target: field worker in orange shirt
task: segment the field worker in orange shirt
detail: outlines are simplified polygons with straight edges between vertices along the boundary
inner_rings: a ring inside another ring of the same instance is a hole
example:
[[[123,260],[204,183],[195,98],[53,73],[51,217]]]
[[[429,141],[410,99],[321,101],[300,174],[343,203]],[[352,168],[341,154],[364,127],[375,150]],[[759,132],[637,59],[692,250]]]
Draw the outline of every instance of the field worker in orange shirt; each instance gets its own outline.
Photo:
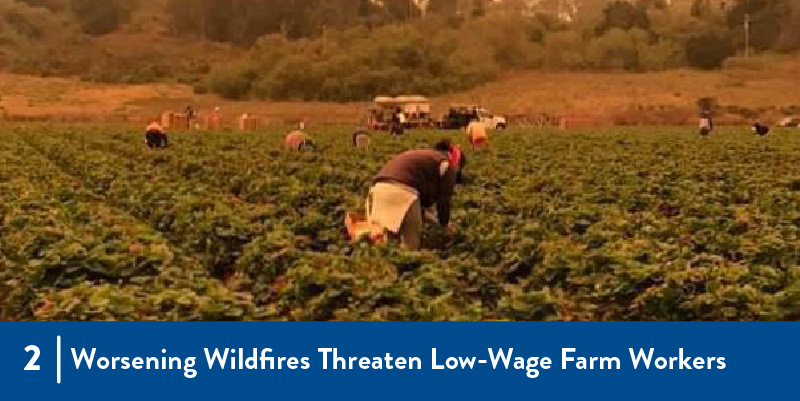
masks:
[[[295,151],[312,150],[316,148],[315,144],[308,137],[305,133],[299,130],[294,130],[288,134],[285,141],[286,150]]]
[[[488,135],[487,130],[485,125],[476,119],[473,119],[471,123],[467,126],[467,138],[473,149],[474,150],[480,150],[486,148],[488,145]]]

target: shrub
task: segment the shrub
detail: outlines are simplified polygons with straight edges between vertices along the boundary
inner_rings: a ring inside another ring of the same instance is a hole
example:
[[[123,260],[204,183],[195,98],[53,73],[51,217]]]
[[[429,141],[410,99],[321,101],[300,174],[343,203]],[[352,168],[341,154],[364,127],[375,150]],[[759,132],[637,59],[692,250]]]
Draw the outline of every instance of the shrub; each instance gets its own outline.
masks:
[[[706,33],[693,36],[687,41],[686,50],[687,60],[690,66],[702,69],[717,69],[722,67],[724,61],[735,54],[735,49],[730,39],[719,34],[713,33]]]
[[[71,7],[74,15],[81,25],[84,32],[91,35],[103,35],[111,32],[115,30],[128,18],[130,10],[119,0],[72,0]]]
[[[549,67],[560,68],[583,68],[586,64],[582,50],[584,46],[581,36],[574,32],[566,31],[564,32],[557,32],[548,34],[545,39],[544,52],[545,65]]]
[[[206,84],[208,89],[226,99],[235,100],[240,100],[246,98],[250,93],[255,75],[254,69],[244,63],[223,69],[214,70],[206,79]]]

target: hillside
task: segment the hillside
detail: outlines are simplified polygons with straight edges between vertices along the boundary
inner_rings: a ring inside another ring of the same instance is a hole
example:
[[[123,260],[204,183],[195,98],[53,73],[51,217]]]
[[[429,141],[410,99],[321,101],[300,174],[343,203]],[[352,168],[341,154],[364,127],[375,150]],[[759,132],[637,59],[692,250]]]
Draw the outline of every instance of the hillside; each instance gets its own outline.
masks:
[[[376,94],[418,93],[431,96],[449,96],[468,90],[483,92],[482,85],[501,85],[518,76],[560,81],[544,71],[574,71],[582,91],[598,72],[654,73],[681,69],[716,70],[732,57],[746,52],[740,20],[752,15],[750,49],[760,54],[789,53],[800,49],[800,0],[778,0],[753,6],[743,0],[733,0],[725,9],[708,0],[694,2],[689,13],[686,1],[646,0],[589,1],[547,0],[534,2],[473,0],[468,1],[356,0],[256,0],[227,2],[208,0],[8,0],[0,4],[0,71],[42,76],[74,77],[86,81],[117,84],[178,83],[192,85],[197,93],[215,93],[226,99],[245,100],[366,101]],[[518,113],[528,113],[531,109],[596,108],[569,94],[566,101],[550,98],[503,107]],[[686,101],[657,99],[656,106],[663,107]]]
[[[497,112],[519,117],[530,117],[541,114],[589,116],[600,124],[624,123],[679,124],[694,121],[697,98],[713,97],[724,107],[756,113],[768,120],[776,120],[787,110],[800,109],[800,101],[797,97],[796,71],[800,70],[800,57],[782,57],[754,60],[748,63],[738,62],[719,72],[703,72],[684,70],[654,73],[584,73],[528,72],[514,74],[475,89],[433,99],[435,112],[441,114],[450,103],[479,103]],[[279,124],[305,118],[310,122],[355,125],[363,115],[367,103],[232,101],[225,101],[214,95],[196,95],[190,86],[178,84],[115,85],[82,82],[74,79],[36,77],[2,74],[0,80],[1,105],[11,115],[20,118],[40,120],[93,121],[129,121],[137,123],[156,116],[166,109],[180,110],[191,103],[201,110],[221,106],[228,116],[248,112],[260,115],[272,123]],[[727,118],[744,121],[741,115],[732,115]]]
[[[800,57],[769,57],[749,61],[737,59],[730,62],[729,67],[719,71],[708,72],[684,69],[662,72],[633,74],[629,73],[596,73],[524,72],[466,92],[442,97],[438,100],[438,104],[457,103],[471,103],[490,104],[495,110],[503,110],[510,114],[529,114],[544,113],[585,115],[620,123],[681,123],[687,120],[694,122],[697,99],[704,97],[716,98],[722,107],[747,109],[767,119],[778,119],[783,110],[799,108],[797,71],[800,71]]]
[[[433,96],[435,113],[442,113],[450,103],[482,104],[523,124],[544,116],[571,116],[596,124],[683,124],[695,119],[698,98],[713,97],[727,114],[722,121],[744,121],[759,117],[772,120],[800,109],[793,93],[800,62],[791,52],[800,50],[800,0],[779,0],[750,9],[748,3],[734,0],[724,10],[709,0],[689,12],[686,1],[663,2],[654,0],[629,2],[549,0],[526,2],[547,15],[533,13],[520,2],[490,2],[494,6],[478,7],[479,1],[429,1],[427,12],[417,11],[405,0],[374,2],[370,0],[303,0],[304,8],[289,0],[255,0],[244,2],[221,2],[209,0],[10,0],[0,4],[0,32],[0,103],[14,119],[85,121],[145,121],[168,109],[183,109],[187,103],[206,110],[221,105],[231,117],[242,112],[256,113],[275,123],[305,119],[322,123],[355,124],[362,116],[368,100],[377,95],[421,94]],[[738,19],[746,12],[753,15],[751,49],[760,56],[745,60],[735,55],[745,53]]]

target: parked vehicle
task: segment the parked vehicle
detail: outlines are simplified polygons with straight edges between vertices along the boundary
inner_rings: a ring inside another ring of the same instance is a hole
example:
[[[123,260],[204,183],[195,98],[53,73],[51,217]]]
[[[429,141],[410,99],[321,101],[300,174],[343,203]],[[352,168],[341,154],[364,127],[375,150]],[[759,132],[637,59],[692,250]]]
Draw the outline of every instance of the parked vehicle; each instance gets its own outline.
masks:
[[[796,128],[800,127],[800,117],[787,117],[780,121],[779,126],[783,127]]]
[[[435,124],[431,116],[431,108],[429,99],[423,96],[405,96],[393,97],[381,96],[375,98],[372,107],[368,110],[368,114],[366,120],[366,127],[373,130],[389,130],[393,115],[397,113],[398,109],[404,116],[404,126],[409,129],[420,128],[432,128]]]
[[[448,113],[442,117],[441,121],[437,124],[440,129],[463,129],[467,127],[471,121],[476,119],[485,125],[488,129],[495,130],[504,130],[508,128],[508,121],[504,116],[495,115],[488,110],[484,108],[476,106],[468,106],[459,105],[451,107]]]

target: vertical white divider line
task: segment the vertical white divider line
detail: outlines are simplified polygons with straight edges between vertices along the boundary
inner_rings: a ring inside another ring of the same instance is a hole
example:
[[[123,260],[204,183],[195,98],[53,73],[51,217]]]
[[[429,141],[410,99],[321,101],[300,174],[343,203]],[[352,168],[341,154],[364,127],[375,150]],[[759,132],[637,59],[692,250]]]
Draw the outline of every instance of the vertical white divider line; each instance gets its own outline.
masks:
[[[61,336],[57,336],[57,384],[61,384]]]

